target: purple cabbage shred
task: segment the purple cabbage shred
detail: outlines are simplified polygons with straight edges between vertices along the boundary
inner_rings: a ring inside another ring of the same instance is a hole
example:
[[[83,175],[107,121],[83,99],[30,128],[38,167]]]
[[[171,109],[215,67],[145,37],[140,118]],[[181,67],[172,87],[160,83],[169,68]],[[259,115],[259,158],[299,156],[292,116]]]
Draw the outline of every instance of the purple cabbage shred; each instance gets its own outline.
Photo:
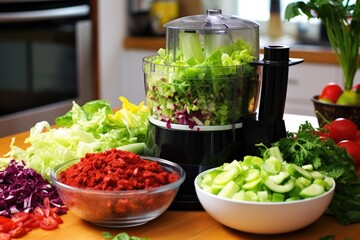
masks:
[[[60,215],[66,214],[67,210],[58,194],[56,188],[52,185],[33,169],[25,167],[25,161],[20,161],[12,160],[4,170],[0,171],[0,215],[7,217],[11,217],[15,212],[31,212],[38,206],[44,208],[44,200],[47,196],[50,201],[50,206],[58,208],[57,214]]]

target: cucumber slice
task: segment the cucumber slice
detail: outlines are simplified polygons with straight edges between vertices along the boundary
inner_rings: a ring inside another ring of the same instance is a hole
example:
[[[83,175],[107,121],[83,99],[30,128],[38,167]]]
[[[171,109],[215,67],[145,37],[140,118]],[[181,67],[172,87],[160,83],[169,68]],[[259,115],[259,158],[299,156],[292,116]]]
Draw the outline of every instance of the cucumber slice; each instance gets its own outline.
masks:
[[[255,156],[245,156],[243,160],[243,164],[249,167],[250,168],[262,169],[261,168],[261,167],[263,163],[264,162],[262,158]]]
[[[334,182],[332,178],[330,177],[324,177],[324,182],[326,183],[325,188],[327,190],[331,189],[334,184]]]
[[[214,179],[213,182],[213,184],[219,185],[223,185],[224,186],[229,182],[235,178],[240,172],[240,169],[236,166],[230,166],[232,167],[228,167],[227,170],[225,170],[217,175]]]
[[[254,180],[258,179],[260,174],[260,170],[256,169],[249,169],[246,173],[245,177],[245,181],[248,182],[254,181]]]
[[[240,161],[234,160],[232,162],[224,165],[223,168],[225,170],[229,170],[230,168],[235,167],[239,168],[239,171],[243,170],[242,169],[241,164],[238,162]]]
[[[300,177],[296,179],[296,183],[294,183],[302,189],[308,186],[312,183],[312,181],[306,178],[301,176],[302,177]]]
[[[259,191],[257,192],[258,198],[258,200],[261,202],[268,202],[269,200],[270,193],[269,195],[268,191]]]
[[[245,192],[247,191],[243,190],[240,190],[240,191],[234,194],[232,198],[233,199],[240,200],[244,200],[245,198]]]
[[[244,200],[249,201],[257,202],[259,200],[258,197],[257,193],[256,193],[253,191],[246,191],[244,196]]]
[[[313,171],[313,165],[311,164],[305,164],[307,165],[303,165],[302,168],[308,171]]]
[[[291,198],[287,198],[285,201],[285,202],[296,201],[302,199],[299,197],[290,197]]]
[[[311,174],[306,170],[299,166],[294,164],[290,164],[289,168],[288,169],[289,173],[296,178],[302,177],[301,176],[306,178],[310,180],[314,179],[313,178]]]
[[[255,190],[259,185],[261,181],[261,179],[259,178],[256,179],[250,182],[247,182],[241,186],[242,189],[247,190]]]
[[[240,188],[234,181],[230,181],[222,188],[218,194],[218,196],[219,196],[227,198],[232,198],[234,194],[240,190]]]
[[[270,179],[268,178],[264,183],[266,187],[267,187],[274,192],[279,193],[283,193],[290,192],[295,186],[295,180],[291,178],[284,184],[283,185],[277,184]]]
[[[214,170],[210,172],[204,176],[201,182],[201,188],[202,188],[207,185],[207,186],[211,186],[215,177],[220,173],[224,171],[223,170],[217,169],[215,170]]]
[[[232,180],[240,187],[244,184],[245,180],[243,175],[239,175]]]
[[[316,183],[314,183],[300,191],[299,195],[304,198],[309,198],[318,196],[324,193],[325,191],[324,186]]]
[[[273,193],[272,196],[272,202],[283,202],[285,199],[285,195],[281,193]]]
[[[270,178],[274,183],[279,184],[280,184],[290,177],[290,174],[287,172],[281,171],[280,173],[276,175],[272,175],[267,178]]]
[[[282,169],[282,162],[278,159],[272,156],[271,157],[264,161],[263,166],[262,164],[262,169],[269,173],[269,174],[274,175],[278,174]]]
[[[325,176],[321,173],[317,171],[311,171],[310,173],[313,179],[323,179],[324,177]]]
[[[281,161],[282,162],[284,161],[283,158],[282,154],[279,148],[280,147],[271,147],[269,150],[270,156],[274,157]]]

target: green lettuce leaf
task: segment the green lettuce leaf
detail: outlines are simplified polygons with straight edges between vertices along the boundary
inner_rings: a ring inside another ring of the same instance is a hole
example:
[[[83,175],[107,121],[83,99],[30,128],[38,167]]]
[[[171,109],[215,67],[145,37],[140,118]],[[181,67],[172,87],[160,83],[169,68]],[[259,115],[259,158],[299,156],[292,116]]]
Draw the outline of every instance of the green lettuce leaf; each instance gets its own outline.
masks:
[[[149,110],[142,101],[138,106],[131,103],[124,97],[119,97],[123,103],[122,108],[114,112],[111,109],[108,101],[101,100],[97,100],[87,103],[81,107],[74,102],[71,110],[63,116],[59,116],[56,120],[58,127],[52,128],[47,121],[38,122],[35,126],[31,128],[29,137],[25,139],[25,143],[29,144],[29,148],[23,149],[14,145],[14,139],[10,145],[10,150],[5,156],[9,159],[24,160],[27,166],[34,169],[45,178],[49,180],[49,175],[53,168],[66,161],[83,157],[86,153],[103,151],[107,149],[114,148],[134,143],[140,143],[145,141],[149,114]],[[1,159],[3,163],[8,162]]]

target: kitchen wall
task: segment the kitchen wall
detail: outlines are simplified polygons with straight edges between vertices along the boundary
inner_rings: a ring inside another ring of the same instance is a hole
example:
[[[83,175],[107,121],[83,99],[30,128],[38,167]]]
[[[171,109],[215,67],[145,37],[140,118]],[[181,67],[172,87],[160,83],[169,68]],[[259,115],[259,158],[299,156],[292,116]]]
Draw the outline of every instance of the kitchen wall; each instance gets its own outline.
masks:
[[[125,0],[98,0],[99,28],[98,34],[99,40],[99,98],[110,100],[113,107],[121,106],[121,102],[118,100],[119,96],[125,96],[132,102],[137,104],[138,103],[145,100],[145,93],[141,65],[141,60],[144,56],[144,52],[132,52],[131,54],[123,48],[122,43],[127,31],[127,14],[127,5]]]

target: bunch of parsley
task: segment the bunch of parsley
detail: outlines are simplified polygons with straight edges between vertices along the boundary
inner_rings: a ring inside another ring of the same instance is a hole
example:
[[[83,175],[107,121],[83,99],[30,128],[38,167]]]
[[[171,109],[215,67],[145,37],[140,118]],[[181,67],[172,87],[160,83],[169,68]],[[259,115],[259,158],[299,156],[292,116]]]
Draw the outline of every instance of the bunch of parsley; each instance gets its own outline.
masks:
[[[335,193],[332,201],[327,211],[336,216],[339,222],[343,225],[358,222],[360,222],[360,181],[355,168],[354,160],[347,153],[345,149],[337,147],[334,141],[330,139],[323,140],[318,137],[316,133],[317,129],[314,129],[310,123],[306,122],[300,126],[296,134],[288,132],[286,137],[272,144],[273,147],[278,146],[285,161],[294,163],[300,166],[308,164],[312,164],[316,170],[326,174],[334,179],[336,183]],[[265,159],[269,153],[262,143],[257,146]]]

